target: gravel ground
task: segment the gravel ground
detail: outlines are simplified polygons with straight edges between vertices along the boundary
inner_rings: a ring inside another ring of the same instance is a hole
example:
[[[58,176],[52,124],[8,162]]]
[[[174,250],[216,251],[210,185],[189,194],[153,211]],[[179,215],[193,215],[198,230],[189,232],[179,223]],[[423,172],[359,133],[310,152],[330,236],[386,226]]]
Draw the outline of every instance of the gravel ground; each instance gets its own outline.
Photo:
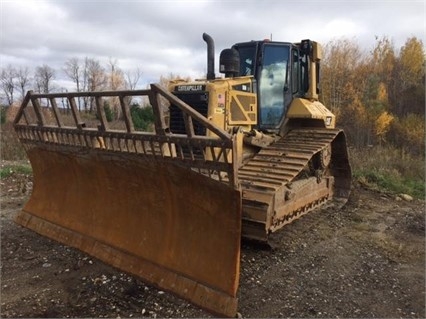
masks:
[[[243,317],[354,318],[425,318],[425,202],[418,200],[408,201],[396,196],[377,192],[354,185],[351,197],[347,205],[341,209],[331,206],[318,209],[287,226],[273,237],[273,248],[269,249],[248,243],[242,244],[241,273],[239,292],[239,311]],[[87,255],[43,237],[13,223],[13,214],[21,208],[28,198],[33,178],[20,174],[13,174],[1,180],[1,317],[187,317],[212,317],[208,313],[166,292],[158,290]]]

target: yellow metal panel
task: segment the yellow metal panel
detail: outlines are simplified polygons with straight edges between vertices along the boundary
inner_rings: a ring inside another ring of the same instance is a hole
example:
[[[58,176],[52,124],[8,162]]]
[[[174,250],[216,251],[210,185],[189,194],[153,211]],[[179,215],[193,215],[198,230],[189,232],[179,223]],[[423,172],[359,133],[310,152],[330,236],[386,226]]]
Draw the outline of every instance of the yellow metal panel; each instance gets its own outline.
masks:
[[[244,92],[232,90],[230,93],[229,110],[228,123],[230,126],[237,125],[255,125],[257,122],[257,107],[256,94],[248,92]]]
[[[310,101],[306,99],[299,98],[295,98],[292,102],[289,109],[287,113],[287,118],[294,119],[300,118],[301,119],[316,119],[323,120],[326,128],[335,128],[335,115],[328,110],[321,102],[317,101]]]

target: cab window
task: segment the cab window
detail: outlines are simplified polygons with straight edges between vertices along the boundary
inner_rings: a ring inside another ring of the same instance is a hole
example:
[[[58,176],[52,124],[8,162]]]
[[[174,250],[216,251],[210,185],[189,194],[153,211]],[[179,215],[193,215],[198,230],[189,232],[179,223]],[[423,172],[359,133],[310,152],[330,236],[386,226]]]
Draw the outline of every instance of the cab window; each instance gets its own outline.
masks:
[[[254,46],[249,46],[245,47],[240,47],[238,48],[240,59],[240,74],[241,76],[245,76],[254,75],[255,73],[255,61],[256,47]]]
[[[260,121],[260,127],[267,129],[274,129],[278,127],[283,117],[286,106],[284,102],[285,91],[289,89],[287,80],[289,55],[290,50],[289,45],[265,44],[263,48],[263,55],[262,64],[258,75],[259,87]]]

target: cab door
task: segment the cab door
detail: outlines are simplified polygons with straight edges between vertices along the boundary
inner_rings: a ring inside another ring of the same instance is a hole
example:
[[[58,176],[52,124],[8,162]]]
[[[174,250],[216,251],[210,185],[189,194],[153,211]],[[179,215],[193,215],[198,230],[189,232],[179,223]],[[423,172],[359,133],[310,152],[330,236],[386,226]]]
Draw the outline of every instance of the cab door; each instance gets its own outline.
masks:
[[[262,50],[259,68],[257,73],[259,98],[258,102],[260,111],[259,114],[259,128],[267,130],[277,130],[286,113],[288,107],[292,99],[290,63],[290,45],[282,43],[264,43]]]

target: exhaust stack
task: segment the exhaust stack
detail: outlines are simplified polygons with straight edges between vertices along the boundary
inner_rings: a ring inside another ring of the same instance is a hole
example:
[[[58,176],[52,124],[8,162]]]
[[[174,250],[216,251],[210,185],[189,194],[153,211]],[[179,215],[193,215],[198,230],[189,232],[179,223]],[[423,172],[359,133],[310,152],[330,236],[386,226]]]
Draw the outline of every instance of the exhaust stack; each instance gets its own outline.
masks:
[[[203,33],[203,39],[207,44],[207,80],[211,80],[215,79],[215,75],[214,70],[215,65],[214,56],[215,52],[214,46],[214,42],[211,36],[206,33]]]

